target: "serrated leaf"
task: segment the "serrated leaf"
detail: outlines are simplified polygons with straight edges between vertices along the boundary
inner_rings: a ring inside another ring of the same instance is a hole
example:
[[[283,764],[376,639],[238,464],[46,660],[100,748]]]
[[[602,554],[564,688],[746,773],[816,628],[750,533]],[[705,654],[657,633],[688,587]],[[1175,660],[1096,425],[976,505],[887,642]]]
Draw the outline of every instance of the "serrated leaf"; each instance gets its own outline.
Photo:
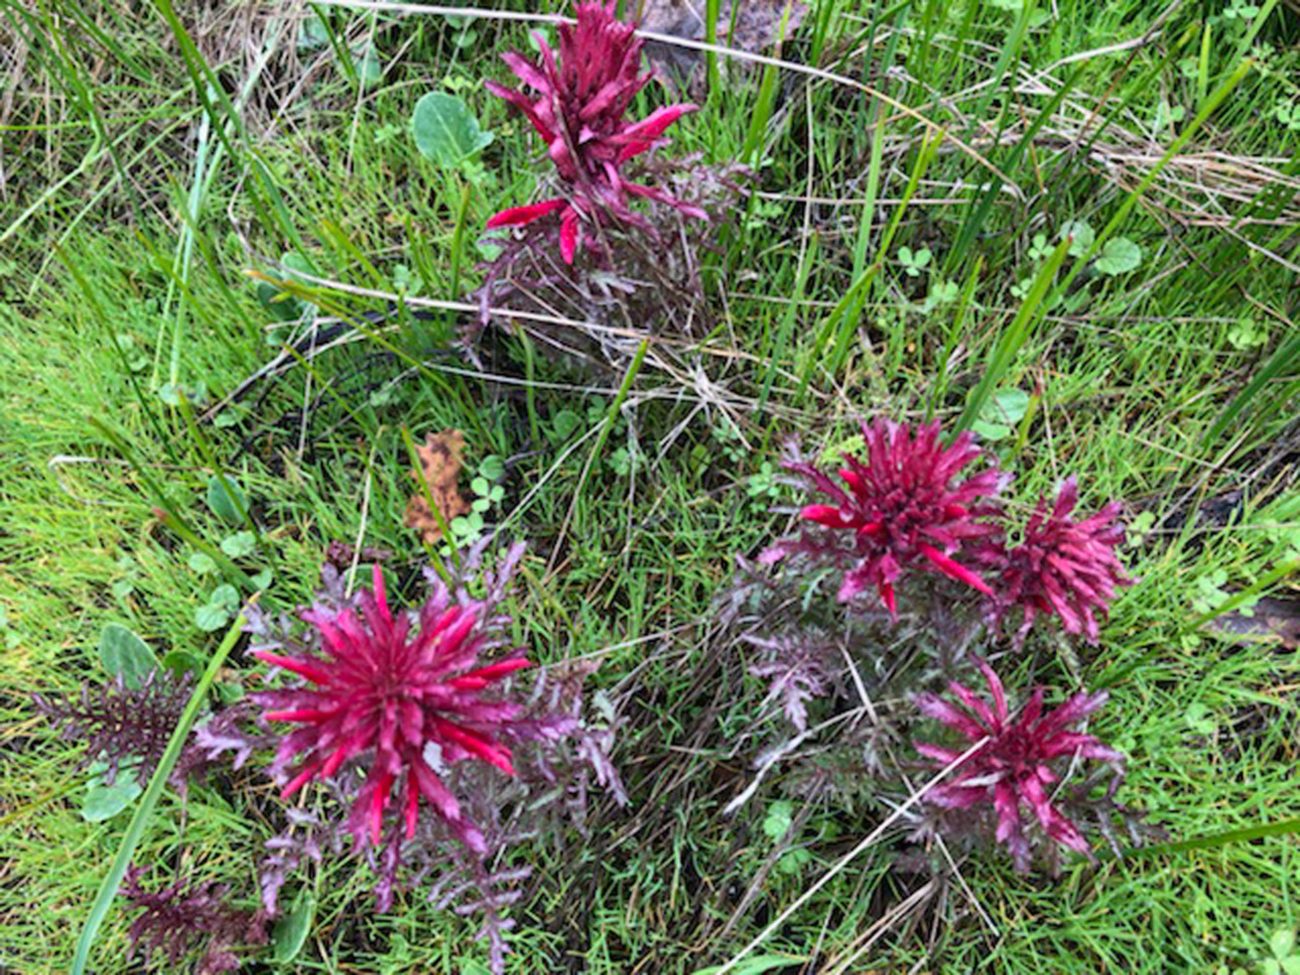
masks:
[[[248,509],[247,497],[234,478],[229,475],[215,476],[209,481],[206,494],[206,501],[209,508],[215,515],[223,520],[233,524],[243,523]]]
[[[422,97],[417,104],[412,117],[412,129],[418,151],[434,163],[452,169],[493,142],[493,134],[482,130],[476,117],[460,98],[441,92],[431,92]]]
[[[304,890],[299,892],[290,911],[276,923],[272,934],[273,956],[276,963],[285,964],[295,959],[300,952],[311,930],[316,906],[315,898],[311,892]]]
[[[1142,252],[1140,247],[1126,238],[1118,237],[1107,242],[1094,262],[1093,266],[1099,274],[1114,276],[1130,272],[1138,268],[1142,261]]]
[[[159,667],[157,657],[145,641],[122,624],[110,623],[102,630],[99,645],[99,653],[101,662],[110,675],[122,677],[127,688],[140,688],[148,674]]]

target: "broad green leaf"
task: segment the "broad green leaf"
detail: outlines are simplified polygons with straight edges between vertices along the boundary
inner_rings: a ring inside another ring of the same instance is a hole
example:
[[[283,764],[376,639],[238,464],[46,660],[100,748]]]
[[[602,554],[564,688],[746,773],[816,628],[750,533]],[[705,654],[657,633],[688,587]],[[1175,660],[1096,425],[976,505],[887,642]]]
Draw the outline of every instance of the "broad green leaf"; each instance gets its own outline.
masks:
[[[102,762],[95,762],[91,768],[93,774],[87,784],[87,792],[81,808],[81,815],[87,822],[101,822],[111,818],[132,804],[142,792],[143,788],[138,781],[135,769],[138,759],[121,762],[111,785],[105,783],[103,778],[108,766]]]
[[[248,509],[248,502],[246,496],[234,478],[229,475],[215,476],[209,481],[206,494],[206,501],[209,508],[215,515],[223,520],[233,524],[243,523]]]
[[[977,420],[972,425],[972,430],[985,440],[991,442],[1004,439],[1012,433],[1014,426],[1022,420],[1029,408],[1030,396],[1019,388],[997,390],[984,405]]]
[[[158,668],[158,659],[151,649],[138,635],[119,623],[109,623],[103,629],[99,644],[99,653],[101,662],[110,675],[116,676],[121,675],[126,686],[133,689],[141,686],[149,673]]]
[[[276,923],[272,933],[273,955],[275,962],[283,964],[294,960],[300,952],[310,932],[314,916],[316,904],[314,895],[306,889],[300,891],[290,911]]]
[[[256,548],[257,541],[255,533],[249,531],[240,531],[222,540],[220,546],[223,552],[232,558],[240,558],[251,554]]]
[[[1139,267],[1142,261],[1142,252],[1140,247],[1125,237],[1117,237],[1107,242],[1094,262],[1094,267],[1098,273],[1109,276],[1115,276],[1130,272]]]
[[[441,92],[431,92],[422,97],[416,106],[412,119],[412,129],[417,147],[421,154],[436,164],[452,169],[493,142],[493,133],[482,131],[475,116],[460,98]]]

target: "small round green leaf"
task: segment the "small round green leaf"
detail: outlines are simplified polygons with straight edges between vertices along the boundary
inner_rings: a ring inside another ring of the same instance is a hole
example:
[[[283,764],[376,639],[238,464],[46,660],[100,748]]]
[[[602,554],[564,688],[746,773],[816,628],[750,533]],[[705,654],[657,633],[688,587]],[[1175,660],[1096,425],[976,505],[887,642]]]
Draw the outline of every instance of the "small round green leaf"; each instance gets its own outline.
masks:
[[[1073,237],[1068,252],[1069,256],[1079,257],[1085,254],[1092,245],[1095,239],[1095,234],[1091,226],[1083,220],[1072,220],[1066,222],[1061,229],[1061,238]]]
[[[133,759],[121,762],[111,785],[105,783],[102,777],[108,766],[98,761],[91,767],[92,775],[87,784],[87,793],[82,804],[81,815],[87,822],[101,822],[111,818],[131,805],[143,791],[135,771],[138,760]]]
[[[205,632],[213,632],[225,626],[231,618],[230,612],[223,605],[207,604],[195,610],[195,623],[197,627]]]
[[[206,574],[214,571],[218,568],[216,562],[208,555],[204,552],[194,552],[189,557],[187,561],[188,567],[193,571],[199,574]]]
[[[202,669],[202,662],[193,654],[184,650],[173,650],[164,655],[162,662],[163,667],[179,677],[186,673],[199,674]]]
[[[1020,422],[1028,410],[1030,399],[1028,393],[1016,388],[998,390],[984,405],[977,420],[972,425],[972,430],[986,441],[993,442],[1004,439],[1012,434],[1015,424]]]
[[[257,541],[255,533],[248,531],[240,531],[222,540],[220,546],[223,552],[232,558],[241,558],[251,554],[256,548]]]
[[[121,624],[109,623],[102,630],[99,645],[99,653],[101,662],[110,675],[122,677],[126,686],[133,689],[141,686],[149,673],[158,668],[157,657],[143,639]]]
[[[1142,261],[1142,252],[1139,246],[1126,238],[1118,237],[1107,242],[1094,262],[1094,267],[1098,273],[1109,276],[1125,274],[1138,268]]]
[[[493,142],[493,134],[482,130],[475,116],[460,98],[441,92],[431,92],[422,97],[416,106],[412,119],[412,129],[418,151],[434,163],[447,168],[454,168]]]
[[[232,585],[224,584],[214,588],[209,600],[210,605],[219,605],[228,610],[232,615],[239,608],[240,600],[238,592]]]

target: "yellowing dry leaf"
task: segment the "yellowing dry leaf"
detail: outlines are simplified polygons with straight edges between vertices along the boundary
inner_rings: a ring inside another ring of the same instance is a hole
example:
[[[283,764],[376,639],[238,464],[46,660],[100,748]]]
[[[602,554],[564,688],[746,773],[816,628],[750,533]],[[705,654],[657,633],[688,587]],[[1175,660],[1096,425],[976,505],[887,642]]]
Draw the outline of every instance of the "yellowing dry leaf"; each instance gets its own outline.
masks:
[[[449,524],[453,518],[467,514],[472,508],[459,492],[458,481],[463,462],[465,443],[461,430],[451,429],[428,434],[424,445],[416,447],[424,479],[429,489],[428,493],[445,523]],[[441,531],[437,519],[431,510],[423,485],[418,485],[407,504],[404,522],[407,527],[417,529],[426,544],[433,544],[441,539]],[[412,471],[412,478],[419,479]]]

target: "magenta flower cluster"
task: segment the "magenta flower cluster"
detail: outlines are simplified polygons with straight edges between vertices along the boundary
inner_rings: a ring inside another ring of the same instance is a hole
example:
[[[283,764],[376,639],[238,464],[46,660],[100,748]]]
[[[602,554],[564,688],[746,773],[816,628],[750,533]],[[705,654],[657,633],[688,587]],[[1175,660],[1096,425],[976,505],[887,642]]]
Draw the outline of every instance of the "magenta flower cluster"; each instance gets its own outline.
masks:
[[[1115,552],[1124,535],[1114,501],[1090,516],[1075,517],[1079,490],[1073,476],[1062,482],[1054,500],[1040,499],[1015,542],[1008,542],[1008,514],[999,499],[1011,480],[966,432],[945,443],[938,422],[912,427],[882,417],[862,424],[862,456],[845,455],[837,468],[827,468],[795,454],[784,466],[815,498],[797,511],[802,531],[765,549],[759,562],[787,566],[795,575],[806,569],[828,569],[838,577],[837,602],[856,613],[869,591],[894,621],[899,617],[899,587],[928,578],[942,581],[916,608],[938,634],[965,615],[976,625],[1020,617],[1011,639],[1018,648],[1035,621],[1053,618],[1064,632],[1095,643],[1117,589],[1130,583]],[[1018,869],[1027,869],[1031,858],[1030,823],[1050,842],[1086,855],[1090,848],[1080,829],[1050,796],[1071,761],[1101,761],[1122,775],[1122,755],[1076,727],[1107,700],[1105,694],[1076,693],[1055,711],[1044,711],[1044,689],[1033,689],[1019,710],[1010,707],[1001,681],[986,662],[976,660],[990,692],[986,700],[958,681],[948,683],[950,700],[928,692],[915,697],[920,713],[953,729],[970,751],[920,743],[919,752],[940,767],[952,765],[947,779],[926,792],[928,802],[949,811],[993,812],[996,840],[1009,848]],[[805,728],[807,703],[836,680],[835,655],[815,651],[827,637],[798,625],[776,638],[745,638],[763,654],[749,671],[769,681],[769,698],[781,697],[797,730]]]
[[[320,653],[280,654],[258,649],[257,658],[303,679],[298,686],[250,695],[266,712],[266,720],[296,725],[280,742],[273,771],[289,776],[281,795],[286,799],[312,779],[330,780],[348,763],[359,759],[367,766],[365,781],[354,802],[349,825],[359,844],[379,844],[385,813],[395,804],[409,838],[415,834],[419,803],[426,802],[468,848],[480,853],[486,850],[482,832],[462,813],[461,804],[444,783],[445,768],[463,761],[484,762],[506,775],[515,774],[506,737],[522,713],[522,706],[493,693],[500,681],[530,664],[520,651],[513,650],[485,665],[478,658],[491,646],[482,604],[453,602],[445,588],[436,589],[417,614],[393,613],[386,597],[381,567],[373,567],[373,590],[360,591],[356,607],[307,609],[301,616],[319,636]]]
[[[558,26],[559,52],[553,51],[541,34],[534,35],[541,53],[540,62],[533,62],[512,51],[502,57],[524,87],[515,90],[490,81],[486,87],[520,111],[543,140],[563,190],[559,196],[501,211],[488,220],[487,229],[527,225],[551,217],[558,228],[559,249],[565,264],[572,264],[581,249],[598,247],[600,225],[612,221],[654,232],[652,226],[629,206],[633,198],[657,200],[695,218],[706,218],[706,213],[657,187],[634,182],[624,175],[624,166],[659,143],[665,131],[683,115],[696,109],[692,104],[665,105],[639,121],[626,118],[631,102],[653,76],[640,70],[642,43],[633,26],[614,18],[614,0],[604,3],[581,3],[575,7],[576,23]]]
[[[1076,852],[1090,856],[1090,845],[1076,825],[1053,804],[1049,792],[1060,777],[1052,766],[1074,760],[1106,761],[1121,771],[1124,755],[1093,737],[1072,728],[1106,702],[1106,692],[1075,694],[1054,711],[1044,711],[1044,690],[1036,687],[1019,711],[1011,712],[1002,682],[986,662],[977,661],[990,693],[987,701],[959,682],[950,682],[949,691],[959,704],[929,693],[917,696],[918,710],[958,733],[972,749],[952,749],[928,743],[916,743],[917,750],[941,768],[958,763],[951,778],[927,791],[928,800],[945,808],[964,809],[990,804],[997,816],[996,839],[1010,850],[1018,870],[1028,870],[1032,851],[1024,830],[1023,813],[1029,811],[1048,838]],[[958,762],[968,750],[973,754]]]
[[[807,527],[800,535],[777,542],[759,557],[768,564],[792,557],[843,571],[837,597],[845,603],[872,588],[893,617],[897,615],[896,587],[907,573],[923,572],[944,576],[983,596],[986,612],[999,618],[1016,608],[1024,614],[1020,638],[1037,616],[1057,616],[1064,631],[1095,642],[1099,634],[1097,616],[1104,617],[1119,586],[1130,584],[1113,550],[1123,537],[1114,502],[1082,521],[1070,518],[1078,499],[1075,479],[1065,480],[1050,513],[1044,498],[1025,527],[1020,545],[1006,547],[1003,509],[996,499],[1010,481],[965,432],[944,446],[938,421],[913,428],[881,417],[861,425],[866,457],[844,456],[842,467],[834,473],[806,460],[791,460],[784,465],[810,490],[826,499],[804,506],[798,514]],[[980,471],[966,474],[969,466],[984,461]]]

